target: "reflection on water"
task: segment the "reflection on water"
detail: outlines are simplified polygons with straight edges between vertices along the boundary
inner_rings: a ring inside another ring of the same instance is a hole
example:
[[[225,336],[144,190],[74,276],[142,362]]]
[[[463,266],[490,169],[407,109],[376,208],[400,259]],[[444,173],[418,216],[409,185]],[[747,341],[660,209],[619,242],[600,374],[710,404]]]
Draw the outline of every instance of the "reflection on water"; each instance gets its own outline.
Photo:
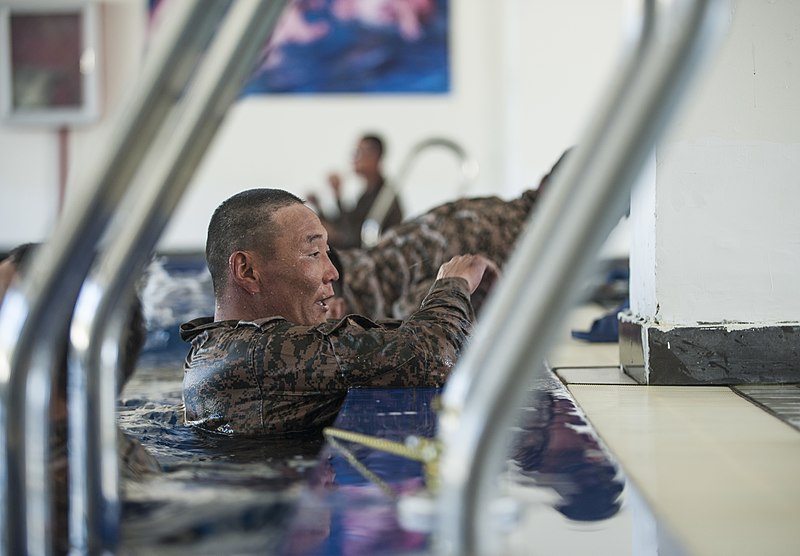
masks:
[[[553,379],[550,386],[542,389],[531,395],[530,403],[522,408],[519,427],[515,429],[515,436],[510,460],[508,464],[509,478],[519,485],[531,485],[552,488],[558,496],[552,507],[571,520],[586,522],[603,520],[611,517],[620,510],[620,497],[624,484],[618,474],[617,466],[604,451],[584,417],[570,396]]]
[[[183,425],[181,394],[181,365],[178,359],[174,365],[140,368],[123,393],[119,410],[119,422],[122,429],[139,439],[148,450],[155,455],[164,470],[162,474],[145,481],[125,484],[123,498],[123,552],[160,554],[179,553],[219,554],[222,547],[231,554],[268,554],[274,552],[282,529],[290,516],[301,486],[313,472],[318,462],[317,455],[322,444],[321,434],[290,438],[270,439],[235,439],[201,433]]]
[[[287,555],[382,554],[412,553],[428,548],[428,535],[403,529],[399,523],[395,505],[399,496],[424,492],[422,465],[415,461],[355,444],[346,444],[346,449],[357,461],[357,467],[351,464],[342,452],[326,446],[317,476],[325,480],[310,483],[301,500],[299,511],[280,553]],[[435,437],[436,422],[432,404],[438,389],[364,389],[350,391],[335,424],[336,428],[378,436],[385,439],[402,442],[411,434],[423,437]],[[377,478],[370,480],[365,477],[363,469]]]
[[[517,526],[503,533],[500,554],[571,553],[566,547],[602,554],[630,554],[630,516],[619,516],[624,482],[618,470],[560,383],[548,378],[542,381],[522,412],[519,426],[513,430],[512,450],[501,483],[507,495],[517,502],[521,510]],[[355,459],[338,449],[326,448],[317,474],[306,490],[282,553],[294,555],[357,555],[426,553],[431,550],[431,538],[426,534],[404,530],[398,520],[396,500],[406,494],[422,494],[425,489],[420,464],[358,444],[347,444],[346,449]],[[402,442],[409,435],[434,437],[436,425],[431,408],[436,391],[431,389],[350,391],[335,427]],[[553,542],[555,552],[532,549],[532,541],[543,547]],[[535,531],[549,540],[530,536]]]

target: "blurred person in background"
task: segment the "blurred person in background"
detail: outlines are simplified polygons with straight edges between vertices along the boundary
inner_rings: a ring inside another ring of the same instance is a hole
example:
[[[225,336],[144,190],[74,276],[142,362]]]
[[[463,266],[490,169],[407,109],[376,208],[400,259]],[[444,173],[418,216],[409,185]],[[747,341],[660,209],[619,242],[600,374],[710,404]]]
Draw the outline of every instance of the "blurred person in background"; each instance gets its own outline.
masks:
[[[384,142],[378,135],[366,134],[360,138],[353,156],[353,170],[363,180],[364,188],[354,207],[346,207],[342,195],[342,178],[337,174],[331,174],[328,179],[338,210],[338,216],[325,215],[315,195],[308,195],[308,202],[317,212],[329,235],[329,243],[333,248],[343,249],[361,246],[361,229],[375,201],[386,184],[381,165],[384,152]],[[404,217],[398,198],[395,197],[381,224],[381,231],[386,230],[400,223]]]

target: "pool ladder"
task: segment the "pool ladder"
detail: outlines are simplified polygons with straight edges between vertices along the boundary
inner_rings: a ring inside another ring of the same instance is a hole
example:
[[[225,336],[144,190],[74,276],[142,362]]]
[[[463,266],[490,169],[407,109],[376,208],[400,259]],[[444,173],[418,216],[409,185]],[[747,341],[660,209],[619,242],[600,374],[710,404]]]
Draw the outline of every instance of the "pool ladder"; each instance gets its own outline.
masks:
[[[628,53],[625,68],[609,89],[584,137],[554,176],[546,195],[506,266],[502,283],[489,299],[471,341],[444,388],[438,432],[442,447],[438,500],[437,553],[464,556],[495,554],[500,550],[490,513],[503,458],[508,452],[508,431],[535,375],[542,372],[547,350],[580,289],[604,240],[626,211],[631,187],[687,89],[703,58],[723,36],[731,12],[727,0],[644,0],[639,37]]]
[[[9,290],[0,311],[0,491],[0,554],[50,554],[49,422],[48,405],[62,346],[69,340],[70,488],[70,538],[75,554],[115,553],[119,537],[119,483],[113,424],[116,394],[114,373],[127,303],[134,284],[229,105],[236,97],[286,2],[197,0],[169,4],[170,16],[154,41],[149,64],[125,108],[119,111],[104,152],[94,153],[81,200],[67,207],[52,238],[36,253],[24,283]],[[640,38],[621,77],[610,90],[599,117],[561,170],[506,269],[504,280],[489,301],[476,334],[445,389],[440,424],[441,453],[437,551],[448,554],[489,554],[494,547],[485,512],[506,446],[505,433],[533,374],[538,371],[557,325],[569,307],[600,244],[623,212],[632,182],[663,131],[703,54],[720,36],[726,20],[726,0],[645,1]],[[138,195],[133,199],[124,196],[135,181]],[[202,63],[193,71],[196,56],[205,50]]]
[[[114,370],[134,280],[141,275],[152,250],[230,104],[237,98],[285,4],[285,0],[192,1],[168,3],[163,21],[149,46],[150,52],[137,86],[115,116],[102,152],[94,152],[84,182],[74,189],[83,196],[66,208],[51,239],[36,252],[23,284],[10,289],[0,311],[0,446],[4,449],[0,462],[0,554],[50,554],[52,549],[51,490],[49,483],[49,404],[55,372],[64,364],[57,357],[69,343],[68,378],[70,478],[70,541],[74,554],[115,553],[118,544],[120,509],[116,446]],[[105,244],[90,273],[103,234]],[[135,182],[136,195],[124,196]]]

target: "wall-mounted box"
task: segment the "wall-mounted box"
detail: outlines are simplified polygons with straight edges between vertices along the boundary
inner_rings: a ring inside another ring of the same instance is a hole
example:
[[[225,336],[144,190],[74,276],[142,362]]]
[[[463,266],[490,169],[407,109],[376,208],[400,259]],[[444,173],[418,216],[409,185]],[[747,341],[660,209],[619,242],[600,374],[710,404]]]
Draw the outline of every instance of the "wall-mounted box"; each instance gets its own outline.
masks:
[[[58,127],[93,123],[98,118],[100,111],[100,76],[98,8],[94,2],[59,1],[29,1],[21,4],[7,4],[0,7],[0,113],[5,123]]]

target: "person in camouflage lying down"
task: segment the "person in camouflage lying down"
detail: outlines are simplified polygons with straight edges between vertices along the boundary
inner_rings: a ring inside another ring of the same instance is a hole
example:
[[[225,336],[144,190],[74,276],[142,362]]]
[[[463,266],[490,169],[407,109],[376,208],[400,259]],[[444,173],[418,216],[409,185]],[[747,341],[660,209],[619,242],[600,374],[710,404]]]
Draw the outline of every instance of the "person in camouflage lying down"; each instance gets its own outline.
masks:
[[[404,222],[386,232],[378,244],[367,249],[353,248],[335,250],[337,268],[342,276],[338,288],[343,299],[342,314],[352,311],[374,319],[387,318],[406,318],[416,310],[434,282],[439,266],[453,256],[464,253],[478,254],[488,258],[501,268],[512,252],[518,237],[522,234],[531,212],[544,191],[553,173],[571,150],[564,152],[547,175],[541,179],[538,189],[524,191],[520,197],[507,201],[495,196],[490,197],[461,199],[441,205],[420,216]],[[487,291],[476,291],[472,298],[474,309],[478,311]]]
[[[475,316],[469,297],[481,283],[491,284],[499,273],[495,264],[483,255],[458,255],[440,266],[435,282],[419,307],[407,320],[374,321],[359,315],[349,315],[338,320],[329,320],[329,303],[338,274],[328,255],[327,233],[316,214],[294,195],[278,189],[255,189],[236,194],[218,207],[209,223],[206,256],[215,294],[215,315],[190,321],[181,326],[181,338],[192,343],[185,364],[183,391],[186,423],[199,428],[229,435],[253,435],[302,432],[332,423],[350,387],[435,387],[444,384],[470,334]]]
[[[538,190],[528,190],[516,199],[505,201],[497,197],[471,198],[457,200],[437,207],[422,215],[388,230],[379,243],[367,249],[355,248],[336,250],[342,280],[339,286],[344,303],[343,312],[355,312],[374,319],[389,318],[407,318],[417,309],[434,282],[440,265],[459,253],[472,253],[487,257],[500,267],[512,252],[517,238],[521,233],[538,196]],[[479,309],[478,295],[482,301],[484,292],[476,292],[472,303]]]

